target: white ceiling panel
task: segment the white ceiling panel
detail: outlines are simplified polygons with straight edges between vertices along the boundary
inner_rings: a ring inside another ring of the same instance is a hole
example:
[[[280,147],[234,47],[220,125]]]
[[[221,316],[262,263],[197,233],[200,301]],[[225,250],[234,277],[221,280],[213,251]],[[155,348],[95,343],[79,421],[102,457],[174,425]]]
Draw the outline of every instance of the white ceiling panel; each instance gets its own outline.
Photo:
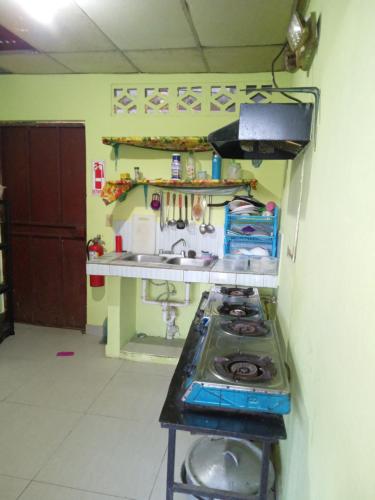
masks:
[[[1,24],[37,49],[44,52],[77,52],[99,50],[110,50],[114,48],[112,43],[105,36],[85,14],[74,1],[69,1],[67,5],[59,11],[54,20],[51,24],[44,24],[35,20],[20,7],[15,0],[0,0],[0,24]],[[107,2],[99,2],[105,4]]]
[[[4,70],[16,73],[132,73],[137,72],[152,73],[253,72],[270,70],[272,60],[285,40],[287,27],[295,0],[66,0],[67,4],[58,11],[53,21],[47,24],[37,21],[20,7],[17,0],[0,0],[0,24],[42,53],[39,58],[34,54],[13,52],[2,56]],[[56,4],[56,0],[49,0],[51,6]],[[278,63],[278,69],[282,68],[282,59]]]
[[[282,44],[286,39],[286,31],[290,19],[294,0],[187,0],[191,15],[202,45],[206,47],[263,45]]]
[[[130,64],[122,53],[118,51],[113,51],[109,52],[90,52],[68,53],[52,53],[51,56],[55,59],[71,69],[74,73],[131,73],[136,71],[134,67]]]
[[[72,73],[69,69],[65,67],[46,55],[35,53],[0,53],[0,67],[12,73],[23,74],[53,74]]]
[[[264,72],[271,71],[271,63],[280,50],[282,46],[274,46],[272,47],[263,46],[259,47],[234,47],[212,48],[204,49],[204,53],[211,72],[241,73]],[[281,57],[275,68],[278,70],[282,68],[283,60]]]
[[[121,50],[157,49],[193,47],[196,45],[179,0],[108,0],[104,1],[92,0],[76,0],[82,8],[94,21],[114,42]]]
[[[138,51],[127,51],[126,53],[131,61],[138,67],[141,72],[150,73],[188,73],[205,72],[206,70],[204,63],[199,50],[195,49],[172,49],[168,50]]]

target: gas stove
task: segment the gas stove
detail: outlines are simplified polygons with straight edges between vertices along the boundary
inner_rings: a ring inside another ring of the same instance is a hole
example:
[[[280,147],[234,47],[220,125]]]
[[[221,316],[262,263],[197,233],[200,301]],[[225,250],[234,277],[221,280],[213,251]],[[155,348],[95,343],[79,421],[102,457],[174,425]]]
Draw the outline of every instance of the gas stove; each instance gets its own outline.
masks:
[[[289,385],[285,366],[282,360],[280,347],[274,321],[255,320],[250,317],[233,318],[229,315],[214,314],[210,317],[204,317],[200,324],[200,340],[192,364],[187,371],[181,399],[186,406],[248,412],[261,412],[283,414],[290,413],[290,400]]]
[[[231,288],[214,286],[211,290],[208,297],[207,302],[204,308],[204,314],[208,317],[215,315],[250,318],[258,320],[263,318],[263,313],[259,294],[256,288],[235,287]]]

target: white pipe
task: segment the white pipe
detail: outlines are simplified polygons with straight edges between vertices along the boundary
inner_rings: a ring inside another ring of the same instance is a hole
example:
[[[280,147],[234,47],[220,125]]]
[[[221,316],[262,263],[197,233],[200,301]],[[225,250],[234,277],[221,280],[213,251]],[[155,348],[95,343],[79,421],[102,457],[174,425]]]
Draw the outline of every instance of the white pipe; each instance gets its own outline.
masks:
[[[143,303],[146,304],[162,305],[163,306],[165,304],[169,306],[178,307],[184,307],[190,304],[190,283],[185,283],[185,298],[184,302],[179,302],[159,301],[151,300],[147,298],[147,283],[148,279],[142,279],[142,291],[141,298]]]

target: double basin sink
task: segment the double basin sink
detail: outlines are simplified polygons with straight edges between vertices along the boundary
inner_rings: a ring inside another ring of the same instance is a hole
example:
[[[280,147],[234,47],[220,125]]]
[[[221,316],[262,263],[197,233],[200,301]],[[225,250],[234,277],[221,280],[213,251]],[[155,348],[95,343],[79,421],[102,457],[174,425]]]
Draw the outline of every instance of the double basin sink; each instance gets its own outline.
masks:
[[[121,258],[121,260],[129,264],[138,265],[145,265],[154,267],[176,267],[188,269],[209,268],[213,265],[216,259],[189,258],[179,255],[180,256],[172,255],[163,255],[141,254],[134,254],[130,253]]]

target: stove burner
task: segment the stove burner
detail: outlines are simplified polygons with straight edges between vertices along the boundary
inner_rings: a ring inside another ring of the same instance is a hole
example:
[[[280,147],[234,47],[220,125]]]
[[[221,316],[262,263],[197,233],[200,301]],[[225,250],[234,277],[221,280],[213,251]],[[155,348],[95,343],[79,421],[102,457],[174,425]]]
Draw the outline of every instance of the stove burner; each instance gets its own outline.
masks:
[[[269,334],[270,330],[268,326],[262,321],[235,320],[231,320],[229,321],[223,321],[221,324],[221,328],[227,333],[231,335],[246,337],[263,337]]]
[[[230,296],[235,297],[248,297],[254,295],[254,289],[252,288],[233,288],[221,287],[220,292],[221,294]]]
[[[252,307],[245,303],[239,304],[240,303],[231,304],[227,302],[223,302],[223,303],[219,308],[218,306],[218,311],[220,315],[228,315],[238,317],[250,317],[255,316],[259,314],[259,309],[255,307]]]
[[[241,382],[249,382],[253,381],[257,382],[270,381],[276,373],[276,369],[270,357],[251,354],[232,353],[226,356],[219,356],[214,359],[213,366],[215,371],[218,376],[228,381]]]

